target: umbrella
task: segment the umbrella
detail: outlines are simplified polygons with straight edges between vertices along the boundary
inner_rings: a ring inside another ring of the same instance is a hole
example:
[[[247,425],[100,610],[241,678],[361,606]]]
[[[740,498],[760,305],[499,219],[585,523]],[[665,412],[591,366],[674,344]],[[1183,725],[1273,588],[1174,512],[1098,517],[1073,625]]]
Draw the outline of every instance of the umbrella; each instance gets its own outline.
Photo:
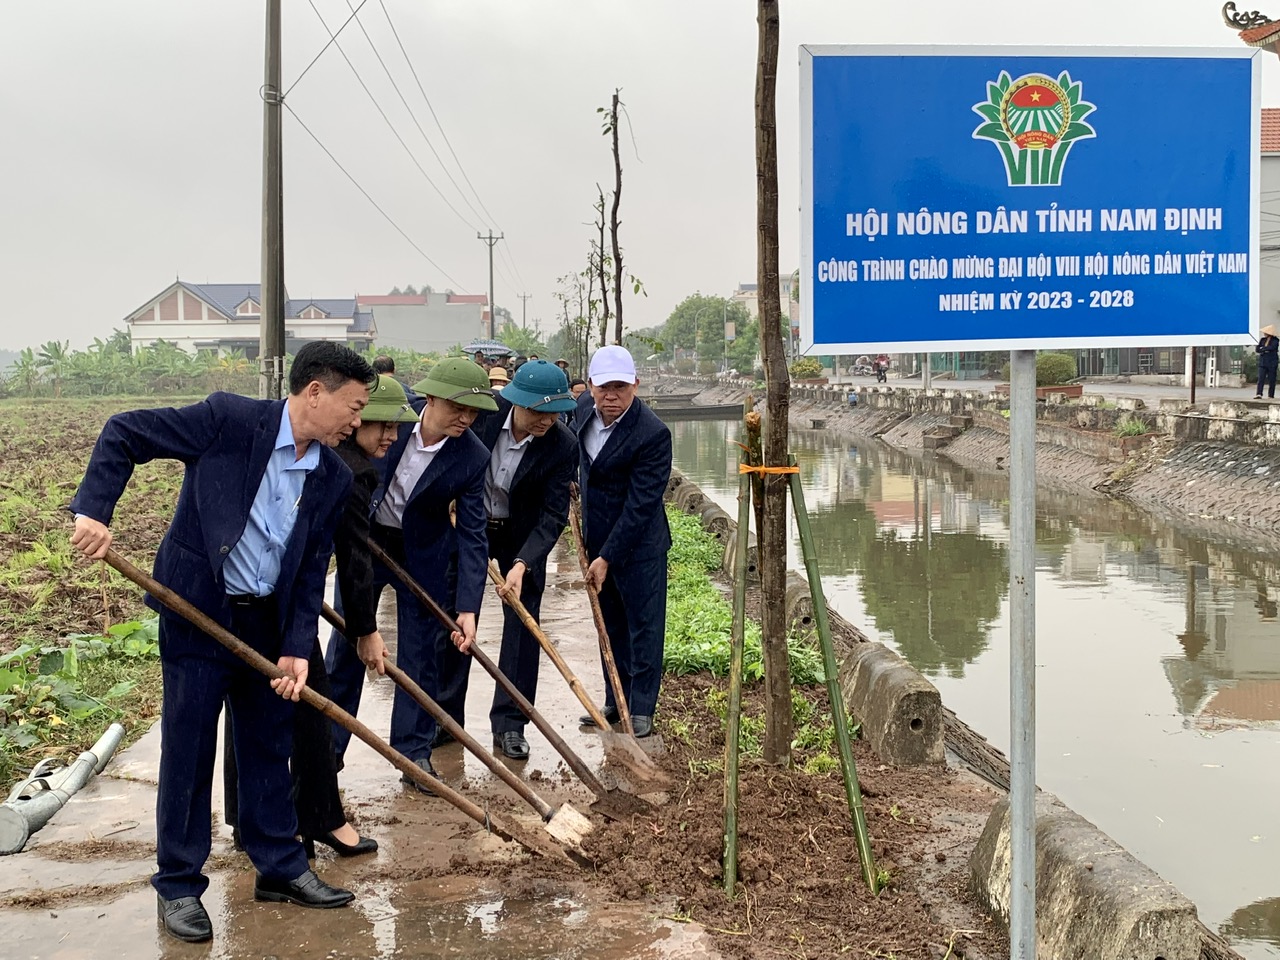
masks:
[[[472,341],[462,347],[463,352],[469,355],[473,355],[478,352],[486,356],[508,356],[516,352],[496,339],[479,338]]]

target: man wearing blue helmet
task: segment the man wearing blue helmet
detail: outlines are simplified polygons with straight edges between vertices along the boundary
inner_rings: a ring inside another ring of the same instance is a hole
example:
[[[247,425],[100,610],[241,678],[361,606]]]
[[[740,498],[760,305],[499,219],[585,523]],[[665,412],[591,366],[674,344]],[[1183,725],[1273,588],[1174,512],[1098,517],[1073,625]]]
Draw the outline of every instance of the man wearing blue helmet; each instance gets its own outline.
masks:
[[[560,414],[576,407],[565,374],[549,361],[532,359],[523,364],[498,396],[498,411],[482,415],[471,428],[491,452],[485,486],[489,549],[506,579],[501,592],[518,596],[533,617],[538,618],[545,584],[547,558],[567,524],[570,485],[577,468],[577,443],[572,433],[560,420]],[[535,701],[540,647],[510,607],[504,607],[504,628],[498,666],[530,701]],[[527,759],[530,750],[523,734],[526,718],[501,688],[496,689],[490,715],[495,745],[510,759]],[[445,650],[444,655],[465,671],[471,658]],[[461,720],[463,703],[459,700],[443,706]],[[443,683],[442,691],[459,685]]]

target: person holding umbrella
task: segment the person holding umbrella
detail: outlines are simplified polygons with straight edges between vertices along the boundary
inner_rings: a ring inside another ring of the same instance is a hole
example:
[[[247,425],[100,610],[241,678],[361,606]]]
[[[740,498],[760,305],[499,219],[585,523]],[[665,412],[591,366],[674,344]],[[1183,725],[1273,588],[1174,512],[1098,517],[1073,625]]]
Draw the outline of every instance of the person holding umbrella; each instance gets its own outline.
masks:
[[[1256,399],[1262,399],[1264,384],[1268,389],[1268,399],[1274,399],[1276,386],[1280,344],[1274,325],[1270,324],[1261,328],[1261,337],[1258,341],[1255,348],[1258,358],[1258,374]]]

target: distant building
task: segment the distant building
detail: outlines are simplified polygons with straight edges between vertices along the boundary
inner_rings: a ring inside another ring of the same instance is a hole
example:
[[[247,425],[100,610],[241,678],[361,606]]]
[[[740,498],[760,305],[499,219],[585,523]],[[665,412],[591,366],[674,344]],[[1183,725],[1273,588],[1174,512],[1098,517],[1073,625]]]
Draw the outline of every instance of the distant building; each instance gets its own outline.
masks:
[[[371,311],[377,332],[378,346],[415,350],[422,353],[443,352],[454,346],[488,335],[489,310],[487,296],[432,292],[418,295],[367,295],[357,297],[361,311]]]
[[[257,358],[260,344],[261,298],[260,284],[194,284],[179,279],[125,318],[134,351],[163,339],[189,352],[208,349],[220,352],[239,349],[250,359]],[[361,352],[374,340],[376,329],[371,311],[360,307],[356,299],[287,300],[285,313],[286,352],[293,353],[311,339],[343,342]]]

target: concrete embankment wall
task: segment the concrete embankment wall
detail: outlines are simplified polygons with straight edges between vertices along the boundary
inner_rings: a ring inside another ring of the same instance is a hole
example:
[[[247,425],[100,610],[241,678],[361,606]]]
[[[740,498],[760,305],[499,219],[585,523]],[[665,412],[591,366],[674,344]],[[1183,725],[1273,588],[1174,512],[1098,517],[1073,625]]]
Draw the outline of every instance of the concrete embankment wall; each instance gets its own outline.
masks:
[[[1037,937],[1040,956],[1077,957],[1093,960],[1243,960],[1199,920],[1193,903],[1100,830],[1047,793],[1038,798],[1036,830]],[[882,761],[903,766],[938,765],[949,751],[961,763],[1002,789],[1008,789],[1008,760],[942,704],[937,689],[924,676],[882,644],[871,642],[857,627],[829,609],[847,710],[861,723],[861,733]],[[1011,860],[1007,801],[997,804],[969,864],[970,880],[979,898],[1007,925]],[[666,498],[688,513],[698,516],[707,530],[725,546],[720,568],[732,577],[737,541],[737,522],[678,471],[673,471]],[[789,570],[784,603],[788,622],[796,631],[812,631],[813,601],[806,578]],[[748,534],[748,580],[759,583],[758,553],[754,535]]]
[[[1087,395],[1072,400],[1052,394],[1037,406],[1037,473],[1040,484],[1127,499],[1148,510],[1252,549],[1271,549],[1280,525],[1280,405],[1240,401],[1216,401],[1193,409],[1180,400],[1163,400],[1156,410],[1145,409],[1141,400]],[[960,389],[916,390],[888,386],[849,388],[794,385],[790,400],[790,422],[794,428],[880,438],[892,446],[911,452],[928,451],[977,470],[1000,472],[1008,458],[1007,398],[993,393]],[[747,381],[673,380],[684,390],[701,388],[699,403],[741,402],[753,390]],[[1118,436],[1117,425],[1126,420],[1143,422],[1148,432],[1138,436]],[[857,396],[857,406],[849,404],[850,392]]]

